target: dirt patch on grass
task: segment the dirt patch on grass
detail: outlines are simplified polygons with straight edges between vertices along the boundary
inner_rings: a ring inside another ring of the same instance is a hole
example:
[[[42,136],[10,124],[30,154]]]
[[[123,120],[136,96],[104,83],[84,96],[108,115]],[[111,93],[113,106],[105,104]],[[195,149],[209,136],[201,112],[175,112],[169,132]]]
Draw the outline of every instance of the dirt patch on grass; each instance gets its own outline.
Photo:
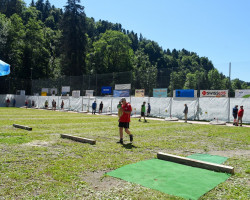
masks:
[[[206,153],[213,155],[217,155],[227,157],[242,156],[250,158],[250,150],[229,150],[227,151],[209,151]]]
[[[128,182],[118,179],[108,176],[104,175],[109,171],[98,171],[96,172],[90,172],[83,177],[83,180],[88,183],[90,187],[94,190],[99,191],[104,191],[109,190],[113,188],[120,188],[124,187],[124,183],[125,184]]]
[[[29,146],[44,147],[47,147],[53,145],[51,144],[55,143],[50,141],[50,142],[35,140],[37,141],[33,141],[29,143],[25,143],[24,145]]]

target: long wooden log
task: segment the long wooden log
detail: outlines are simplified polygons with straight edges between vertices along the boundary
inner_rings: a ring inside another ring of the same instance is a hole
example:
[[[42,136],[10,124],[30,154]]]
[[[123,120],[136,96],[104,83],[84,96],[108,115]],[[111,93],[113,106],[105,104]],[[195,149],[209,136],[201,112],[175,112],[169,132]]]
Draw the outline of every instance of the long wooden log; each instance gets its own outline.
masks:
[[[230,173],[230,174],[234,174],[234,168],[230,166],[222,165],[208,162],[202,161],[197,160],[184,157],[174,155],[170,154],[162,153],[163,152],[158,152],[157,154],[157,158],[160,159],[186,165],[194,167],[196,167],[211,170],[219,172]]]
[[[26,129],[24,130],[32,131],[32,128],[30,127],[17,124],[13,124],[14,127],[17,128]]]
[[[92,139],[85,138],[69,135],[65,134],[61,134],[61,138],[65,138],[73,140],[79,142],[92,144],[92,145],[96,144],[96,141]]]

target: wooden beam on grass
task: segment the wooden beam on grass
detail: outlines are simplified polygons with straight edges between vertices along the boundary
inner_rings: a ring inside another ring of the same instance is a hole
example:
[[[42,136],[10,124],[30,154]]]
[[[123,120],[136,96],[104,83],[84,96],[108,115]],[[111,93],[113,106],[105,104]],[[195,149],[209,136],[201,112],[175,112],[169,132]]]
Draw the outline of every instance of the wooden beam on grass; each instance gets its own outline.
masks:
[[[234,168],[230,166],[222,165],[208,162],[202,161],[197,160],[184,157],[174,155],[170,154],[162,153],[163,152],[158,152],[157,154],[157,158],[159,159],[173,162],[190,166],[195,167],[211,170],[219,172],[230,173],[230,174],[234,174]]]
[[[96,141],[92,139],[85,138],[69,135],[65,134],[61,134],[61,138],[65,138],[73,140],[79,142],[92,144],[92,145],[96,144]]]
[[[21,125],[15,124],[12,125],[16,128],[26,129],[25,130],[31,131],[33,129],[30,127]]]

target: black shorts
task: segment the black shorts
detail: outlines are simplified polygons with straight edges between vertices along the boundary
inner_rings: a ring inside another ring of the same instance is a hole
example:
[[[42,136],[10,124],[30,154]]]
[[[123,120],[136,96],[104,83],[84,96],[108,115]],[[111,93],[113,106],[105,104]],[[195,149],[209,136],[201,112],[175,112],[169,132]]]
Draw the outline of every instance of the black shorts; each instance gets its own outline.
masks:
[[[235,114],[233,115],[234,119],[237,119],[237,115]]]
[[[145,113],[143,112],[141,112],[141,116],[145,116]]]
[[[117,126],[125,128],[129,128],[129,122],[119,122],[119,125]]]

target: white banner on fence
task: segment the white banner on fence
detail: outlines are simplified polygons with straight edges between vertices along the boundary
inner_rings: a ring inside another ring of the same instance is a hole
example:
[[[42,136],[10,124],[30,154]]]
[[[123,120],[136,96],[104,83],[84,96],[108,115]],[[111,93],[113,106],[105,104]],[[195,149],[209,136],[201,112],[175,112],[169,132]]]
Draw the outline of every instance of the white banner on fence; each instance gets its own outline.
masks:
[[[200,90],[200,97],[228,97],[228,90]]]
[[[72,93],[72,97],[75,98],[80,98],[80,90],[73,90]]]
[[[250,98],[250,90],[246,90],[248,89],[244,90],[235,90],[235,98]]]
[[[86,90],[85,96],[93,96],[94,90]]]
[[[70,91],[70,86],[62,86],[62,93],[69,93]]]
[[[116,84],[115,86],[115,90],[122,90],[129,89],[130,91],[131,87],[131,84]]]
[[[25,90],[17,90],[17,95],[21,95],[24,96],[25,94]]]

